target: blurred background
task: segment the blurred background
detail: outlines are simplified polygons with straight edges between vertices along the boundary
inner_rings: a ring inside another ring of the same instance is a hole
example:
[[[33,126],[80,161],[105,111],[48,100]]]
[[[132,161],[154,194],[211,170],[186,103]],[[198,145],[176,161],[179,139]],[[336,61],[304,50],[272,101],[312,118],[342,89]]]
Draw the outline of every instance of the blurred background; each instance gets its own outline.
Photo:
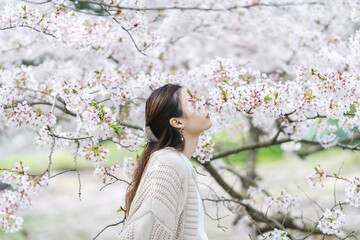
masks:
[[[35,198],[33,207],[18,214],[24,217],[23,229],[15,234],[7,234],[0,232],[0,240],[58,240],[62,239],[77,240],[93,239],[104,227],[121,221],[123,217],[123,212],[116,212],[123,205],[126,185],[118,182],[100,190],[104,185],[93,176],[93,167],[82,159],[78,159],[77,163],[80,170],[81,188],[81,201],[79,197],[79,180],[76,172],[68,172],[51,179],[48,187]],[[335,149],[325,150],[311,155],[302,159],[297,156],[285,156],[282,149],[278,146],[261,149],[258,153],[257,173],[261,178],[259,182],[262,187],[267,190],[271,189],[271,194],[278,195],[283,187],[289,193],[298,197],[300,203],[294,215],[299,217],[303,214],[316,221],[321,215],[321,211],[314,205],[314,200],[324,208],[333,206],[334,201],[334,179],[324,183],[328,187],[323,190],[312,189],[305,178],[313,172],[313,166],[318,163],[322,165],[325,171],[341,171],[341,175],[347,177],[360,175],[359,157],[360,153]],[[45,170],[48,160],[48,150],[40,149],[31,143],[34,136],[29,132],[24,132],[20,135],[8,136],[2,139],[0,146],[0,167],[12,168],[15,162],[21,161],[26,165],[30,166],[30,173],[39,173]],[[245,217],[238,219],[236,226],[232,225],[237,217],[222,204],[217,205],[211,202],[204,200],[206,212],[206,230],[210,239],[247,239],[253,230],[248,227],[249,220]],[[211,197],[210,185],[220,196],[227,196],[212,178],[204,170],[201,166],[197,166],[199,184],[203,198]],[[70,154],[65,151],[58,150],[54,152],[52,174],[73,168],[74,160]],[[244,171],[246,152],[231,155],[221,160],[216,160],[212,163],[219,169],[231,166],[240,172]],[[215,151],[221,151],[238,145],[242,140],[239,136],[231,137],[224,133],[219,133],[212,138],[216,142]],[[124,156],[135,156],[142,151],[131,153],[117,151],[113,143],[106,143],[105,147],[110,149],[109,164],[121,164]],[[346,212],[349,230],[355,229],[360,221],[359,209],[352,208],[350,212]],[[105,230],[97,239],[107,240],[116,239],[117,233],[121,231],[121,224]],[[223,178],[232,183],[235,189],[240,189],[240,183],[230,172],[220,170]],[[336,196],[338,200],[344,200],[344,182],[338,181],[336,187]],[[264,197],[258,198],[258,204],[264,204]]]

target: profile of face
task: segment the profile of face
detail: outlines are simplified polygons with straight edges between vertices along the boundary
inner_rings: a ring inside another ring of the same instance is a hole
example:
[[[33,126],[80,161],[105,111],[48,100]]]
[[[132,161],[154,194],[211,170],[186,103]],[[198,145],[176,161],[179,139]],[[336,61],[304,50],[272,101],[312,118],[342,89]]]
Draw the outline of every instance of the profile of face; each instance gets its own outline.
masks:
[[[170,123],[172,120],[173,126],[177,128],[181,128],[183,125],[185,130],[185,135],[189,135],[194,136],[200,135],[200,133],[210,128],[212,125],[208,111],[206,111],[200,115],[190,106],[189,101],[190,98],[185,88],[181,88],[180,91],[181,101],[183,113],[183,117],[179,118],[178,119],[177,117],[178,121],[174,121],[174,119],[170,119]]]

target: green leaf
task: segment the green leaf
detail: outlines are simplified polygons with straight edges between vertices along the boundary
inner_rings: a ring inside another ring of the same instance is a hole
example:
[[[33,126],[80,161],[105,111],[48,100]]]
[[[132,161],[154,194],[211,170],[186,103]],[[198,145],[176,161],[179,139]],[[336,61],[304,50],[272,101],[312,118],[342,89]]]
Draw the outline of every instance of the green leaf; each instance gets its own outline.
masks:
[[[117,123],[117,126],[113,124],[109,124],[109,128],[110,127],[120,134],[121,134],[123,130],[121,126]]]
[[[248,76],[246,75],[239,75],[239,78],[244,80],[247,81],[248,81]]]
[[[356,107],[355,106],[351,106],[350,109],[350,113],[355,113],[356,111]]]
[[[228,80],[226,79],[222,79],[222,82],[229,84]]]
[[[188,89],[187,88],[187,93],[191,96],[189,97],[193,97],[193,96],[190,90]]]
[[[271,94],[268,95],[264,97],[264,101],[268,101],[273,100],[268,96]]]
[[[96,109],[97,107],[97,102],[93,101],[91,101],[91,106],[95,107]]]
[[[278,93],[275,93],[275,99],[279,98],[278,97]]]

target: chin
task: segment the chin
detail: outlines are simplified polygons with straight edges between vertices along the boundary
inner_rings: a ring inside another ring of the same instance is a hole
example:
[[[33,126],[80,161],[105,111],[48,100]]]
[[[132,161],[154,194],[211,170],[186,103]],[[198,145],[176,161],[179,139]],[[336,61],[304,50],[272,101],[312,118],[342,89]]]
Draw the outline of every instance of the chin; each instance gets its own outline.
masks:
[[[205,124],[206,128],[204,131],[210,129],[212,127],[212,123],[209,119],[208,123],[209,122],[206,126]]]

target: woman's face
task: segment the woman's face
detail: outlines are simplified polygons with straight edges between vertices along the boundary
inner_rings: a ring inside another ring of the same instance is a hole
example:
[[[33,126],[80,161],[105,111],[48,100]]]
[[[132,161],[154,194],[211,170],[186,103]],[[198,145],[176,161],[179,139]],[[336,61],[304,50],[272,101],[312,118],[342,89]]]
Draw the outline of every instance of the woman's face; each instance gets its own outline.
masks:
[[[212,125],[208,111],[205,111],[201,116],[196,113],[194,109],[188,109],[192,107],[188,103],[188,102],[190,98],[185,88],[181,88],[181,94],[180,92],[181,98],[182,108],[184,115],[184,119],[183,117],[184,124],[185,134],[194,135],[198,135],[202,132],[210,128]]]

